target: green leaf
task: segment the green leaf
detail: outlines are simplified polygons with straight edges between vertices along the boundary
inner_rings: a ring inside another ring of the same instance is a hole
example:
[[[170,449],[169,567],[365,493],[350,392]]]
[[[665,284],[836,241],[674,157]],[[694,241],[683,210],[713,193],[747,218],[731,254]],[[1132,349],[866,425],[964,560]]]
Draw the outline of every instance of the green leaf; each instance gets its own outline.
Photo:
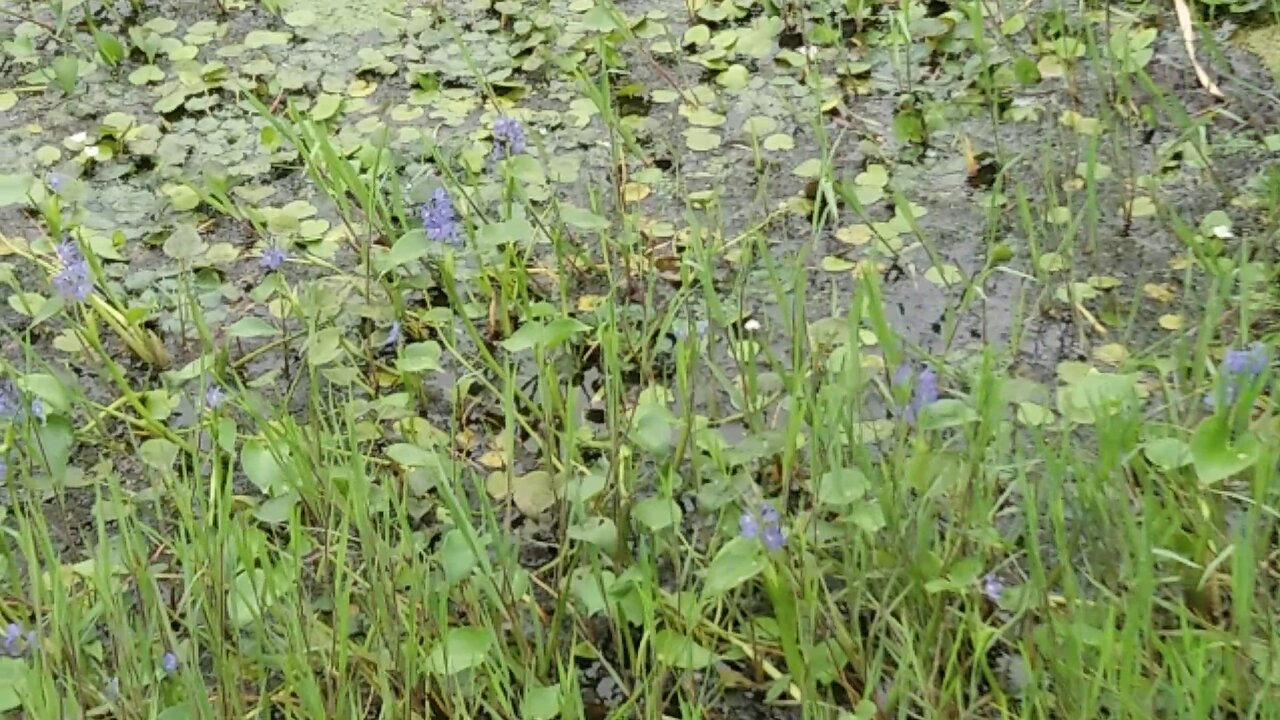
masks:
[[[943,398],[921,409],[918,420],[918,424],[921,429],[940,429],[958,426],[978,421],[978,415],[968,404],[960,400],[952,398]]]
[[[1190,447],[1194,468],[1202,486],[1213,485],[1252,466],[1260,455],[1261,447],[1255,435],[1250,432],[1243,432],[1232,442],[1230,419],[1224,415],[1214,415],[1203,420],[1192,435]]]
[[[1107,417],[1123,411],[1137,400],[1136,376],[1105,373],[1090,370],[1071,384],[1057,389],[1057,404],[1059,413],[1069,421],[1079,424],[1091,424],[1101,417]]]
[[[873,502],[859,503],[848,509],[844,515],[844,520],[851,522],[860,529],[869,534],[873,534],[884,528],[886,523],[880,504]]]
[[[100,30],[94,29],[93,34],[94,39],[99,55],[106,64],[114,67],[125,57],[125,49],[122,43],[113,36]]]
[[[796,176],[802,178],[810,179],[818,177],[822,171],[822,160],[818,158],[810,158],[801,163],[791,172]]]
[[[326,328],[309,336],[306,345],[306,354],[309,365],[320,366],[327,364],[337,358],[341,350],[341,331],[337,328]]]
[[[197,720],[203,715],[198,709],[196,703],[188,701],[169,706],[157,715],[156,720]]]
[[[533,226],[527,219],[518,217],[506,221],[489,223],[480,226],[476,233],[476,244],[482,247],[498,247],[510,244],[522,245],[527,243],[533,238],[534,232]]]
[[[882,188],[888,184],[888,175],[885,166],[880,164],[869,164],[863,172],[859,173],[854,179],[855,185]]]
[[[761,551],[761,544],[752,538],[736,537],[723,546],[705,571],[702,596],[707,599],[713,599],[721,596],[751,579],[763,571],[767,564],[767,560]]]
[[[183,223],[177,225],[175,229],[166,240],[163,246],[163,251],[168,257],[183,262],[189,262],[197,258],[207,250],[207,246],[194,225]]]
[[[718,148],[721,144],[722,140],[721,136],[705,128],[696,127],[688,129],[684,132],[687,147],[691,150],[697,152],[706,152]]]
[[[536,347],[555,347],[575,335],[590,329],[587,325],[573,318],[561,317],[547,324],[534,320],[528,321],[508,337],[500,343],[508,352],[520,352]]]
[[[565,224],[573,228],[586,231],[597,231],[609,228],[609,222],[603,217],[589,210],[568,204],[564,203],[559,205],[560,217]]]
[[[616,548],[618,533],[615,523],[609,518],[592,516],[585,519],[581,522],[568,527],[566,536],[570,539],[596,546],[608,554],[612,554]]]
[[[924,127],[924,119],[922,114],[914,108],[899,109],[895,115],[892,122],[893,133],[900,142],[907,143],[917,143],[923,141]]]
[[[505,169],[514,178],[528,185],[540,186],[546,184],[546,176],[542,166],[536,157],[528,154],[521,154],[508,158],[505,162]]]
[[[280,334],[280,330],[261,318],[252,316],[242,318],[231,325],[227,329],[228,336],[234,338],[248,338],[272,336]]]
[[[430,250],[431,244],[425,233],[420,227],[409,231],[396,240],[389,252],[382,255],[377,263],[377,270],[381,274],[424,257]]]
[[[311,109],[310,114],[312,119],[318,122],[323,122],[333,117],[339,109],[343,100],[342,96],[328,93],[321,93],[316,99],[315,103]]]
[[[679,522],[682,517],[682,513],[679,507],[673,499],[655,496],[637,502],[632,508],[632,517],[638,522],[653,532],[661,531]]]
[[[670,448],[673,440],[674,430],[677,420],[668,408],[658,403],[652,402],[641,404],[636,408],[628,435],[635,444],[649,453],[657,455],[666,453]]]
[[[228,613],[233,625],[238,628],[243,628],[257,620],[265,609],[269,608],[281,597],[282,588],[294,584],[287,578],[278,576],[272,579],[271,586],[267,586],[268,576],[264,569],[256,568],[249,571],[241,571],[236,577],[227,597]]]
[[[437,643],[428,657],[426,663],[427,670],[434,674],[447,676],[479,666],[486,658],[495,638],[491,628],[465,627],[448,630],[442,641]]]
[[[1183,467],[1193,462],[1191,450],[1187,443],[1172,437],[1165,437],[1147,441],[1143,446],[1144,455],[1151,463],[1162,470],[1169,471]]]
[[[554,320],[544,328],[542,341],[545,347],[552,348],[559,346],[574,336],[590,330],[590,326],[574,318],[568,317],[561,317]]]
[[[246,48],[255,49],[269,46],[286,44],[292,36],[292,33],[286,32],[256,29],[249,32],[244,39],[243,43]]]
[[[559,490],[555,477],[546,471],[535,470],[513,479],[512,498],[516,506],[525,516],[532,517],[540,516],[553,506],[559,498]]]
[[[579,566],[572,572],[570,580],[570,591],[581,605],[585,615],[589,617],[605,611],[608,607],[605,596],[604,589],[612,586],[616,579],[615,575],[610,571],[606,569],[601,570],[598,575],[589,568],[584,566]]]
[[[289,490],[290,484],[287,477],[286,466],[290,454],[287,447],[278,447],[275,453],[260,440],[250,439],[245,442],[241,449],[240,457],[241,467],[249,481],[266,495],[273,496]]]
[[[61,380],[52,375],[43,373],[35,373],[24,376],[20,382],[24,389],[40,398],[45,404],[47,409],[52,409],[58,412],[67,412],[71,406],[71,398]]]
[[[69,95],[74,91],[79,76],[80,62],[76,57],[69,55],[62,55],[55,58],[51,64],[55,82],[64,93]]]
[[[0,657],[0,712],[7,712],[22,707],[22,699],[18,695],[18,688],[22,688],[26,692],[32,671],[31,667],[27,667],[27,661],[16,657]]]
[[[407,345],[404,349],[402,356],[397,360],[396,367],[400,373],[420,373],[430,371],[439,371],[443,369],[440,363],[442,352],[441,346],[436,341],[424,341]]]
[[[478,559],[475,554],[462,531],[456,528],[448,531],[441,542],[438,554],[445,576],[446,582],[452,586],[469,576],[478,564]]]
[[[37,460],[47,462],[49,472],[55,481],[60,482],[64,480],[69,463],[71,452],[75,445],[74,432],[69,421],[64,416],[56,415],[47,418],[45,422],[36,426],[35,431],[37,443],[33,446],[40,449],[32,454]]]
[[[174,185],[162,188],[162,191],[168,196],[170,205],[175,211],[181,212],[191,210],[198,206],[200,202],[200,198],[197,192],[188,186],[184,185]]]
[[[545,331],[545,325],[539,321],[532,320],[525,323],[513,333],[499,344],[509,352],[520,352],[537,346],[542,342],[542,338]]]
[[[855,467],[850,467],[831,470],[825,473],[819,478],[816,490],[816,498],[820,504],[831,506],[844,506],[849,505],[861,499],[869,488],[869,481],[863,472]]]
[[[275,525],[282,525],[290,521],[293,516],[293,509],[301,498],[297,492],[289,492],[279,496],[270,498],[255,508],[252,513],[254,518],[263,523]]]
[[[35,182],[34,176],[27,173],[19,173],[17,174],[0,174],[0,207],[23,204],[28,203],[28,194]]]
[[[520,707],[521,720],[551,720],[559,715],[561,711],[561,692],[560,683],[547,686],[540,686],[532,685],[526,688]]]
[[[684,669],[703,669],[715,662],[716,656],[713,652],[702,646],[692,639],[669,629],[662,629],[653,638],[653,647],[658,660],[674,667]]]
[[[175,443],[163,438],[153,438],[143,442],[139,448],[139,455],[145,464],[157,470],[164,471],[171,470],[178,456],[179,448]]]
[[[1037,403],[1026,401],[1017,402],[1016,417],[1019,422],[1025,425],[1033,427],[1038,427],[1053,422],[1054,418],[1054,414],[1047,408]]]
[[[416,445],[405,443],[396,443],[387,448],[386,453],[387,457],[398,464],[405,467],[413,467],[434,466],[438,460],[438,456],[436,452],[422,448]]]

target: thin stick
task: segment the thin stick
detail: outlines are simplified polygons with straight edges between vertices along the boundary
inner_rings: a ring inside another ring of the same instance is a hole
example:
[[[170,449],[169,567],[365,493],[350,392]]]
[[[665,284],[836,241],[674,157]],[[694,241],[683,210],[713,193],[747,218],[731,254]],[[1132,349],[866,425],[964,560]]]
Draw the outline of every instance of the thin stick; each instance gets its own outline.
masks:
[[[1211,96],[1221,98],[1225,97],[1216,84],[1209,76],[1196,57],[1194,39],[1194,30],[1191,15],[1185,0],[1174,0],[1174,5],[1184,42],[1185,49],[1198,80]]]

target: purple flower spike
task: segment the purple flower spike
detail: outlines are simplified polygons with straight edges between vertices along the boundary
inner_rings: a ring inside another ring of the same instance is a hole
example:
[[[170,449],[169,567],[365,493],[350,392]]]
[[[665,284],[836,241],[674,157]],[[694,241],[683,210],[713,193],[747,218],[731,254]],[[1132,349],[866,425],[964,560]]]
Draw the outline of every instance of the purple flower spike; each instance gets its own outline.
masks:
[[[782,548],[785,543],[785,537],[780,527],[774,523],[766,526],[762,534],[762,541],[767,549],[771,551],[776,551]]]
[[[501,116],[494,123],[492,133],[494,141],[493,155],[495,159],[522,153],[526,150],[526,141],[524,129],[520,122],[511,117]]]
[[[1248,349],[1236,350],[1229,350],[1225,353],[1221,368],[1220,377],[1222,384],[1222,398],[1228,406],[1233,405],[1243,389],[1266,370],[1270,360],[1268,347],[1261,343],[1253,343]],[[1212,410],[1218,410],[1218,396],[1213,393],[1209,393],[1204,398],[1205,405]]]
[[[383,347],[392,346],[398,344],[402,337],[402,327],[400,321],[394,321],[389,330],[386,338],[383,343]]]
[[[739,526],[742,537],[750,539],[759,538],[768,551],[775,551],[781,548],[785,543],[785,535],[781,527],[781,520],[779,512],[771,505],[767,503],[763,503],[756,507],[745,510],[740,517]]]
[[[456,211],[449,193],[442,187],[438,187],[430,199],[422,206],[420,214],[427,237],[431,240],[452,245],[457,245],[461,243],[461,236],[460,225],[456,216]]]
[[[984,595],[991,603],[998,604],[1004,590],[1004,585],[1000,579],[993,573],[988,573],[982,580],[981,588]]]
[[[1229,350],[1225,355],[1223,363],[1224,371],[1232,375],[1243,376],[1251,379],[1261,374],[1266,368],[1269,360],[1267,347],[1261,343],[1254,343],[1246,350]]]
[[[172,652],[166,652],[163,657],[161,665],[165,673],[172,674],[178,669],[179,663],[178,656]]]
[[[910,363],[905,362],[898,365],[894,373],[892,382],[894,386],[901,386],[909,383],[913,374],[913,369]]]
[[[912,396],[908,404],[903,410],[903,415],[909,424],[914,424],[920,411],[936,402],[939,398],[938,375],[932,367],[926,364],[914,378],[914,387],[912,391]],[[912,380],[913,371],[909,364],[904,363],[895,370],[893,381],[894,386],[904,385]]]
[[[15,383],[7,379],[0,382],[0,420],[15,422],[21,417],[22,411],[21,395]]]
[[[3,633],[0,637],[0,655],[15,658],[19,658],[36,651],[38,644],[38,637],[35,630],[25,630],[22,624],[17,622],[12,622],[4,627]]]
[[[0,642],[0,648],[6,655],[13,656],[20,654],[20,648],[18,644],[23,634],[23,629],[22,625],[16,622],[11,622],[5,628],[4,635]]]
[[[277,271],[286,261],[288,256],[284,250],[278,247],[273,246],[262,253],[260,263],[262,267],[269,271]]]
[[[58,293],[66,299],[78,302],[85,301],[94,288],[88,263],[75,241],[68,239],[57,246],[56,253],[61,267],[60,271],[53,276],[52,281]]]
[[[205,405],[210,410],[216,410],[222,405],[226,398],[226,393],[219,385],[211,385],[206,389],[205,400]]]
[[[777,510],[770,503],[766,503],[761,506],[760,515],[761,520],[766,524],[777,525],[780,520],[780,516]]]

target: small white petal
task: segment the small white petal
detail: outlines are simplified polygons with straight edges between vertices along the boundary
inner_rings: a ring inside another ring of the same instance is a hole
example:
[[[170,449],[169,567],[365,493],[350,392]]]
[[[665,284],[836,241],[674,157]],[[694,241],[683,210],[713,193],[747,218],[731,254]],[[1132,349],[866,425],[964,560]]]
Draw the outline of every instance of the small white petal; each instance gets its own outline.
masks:
[[[744,323],[744,327],[746,331],[750,332],[754,332],[760,329],[761,325],[758,321],[753,318],[748,320]]]

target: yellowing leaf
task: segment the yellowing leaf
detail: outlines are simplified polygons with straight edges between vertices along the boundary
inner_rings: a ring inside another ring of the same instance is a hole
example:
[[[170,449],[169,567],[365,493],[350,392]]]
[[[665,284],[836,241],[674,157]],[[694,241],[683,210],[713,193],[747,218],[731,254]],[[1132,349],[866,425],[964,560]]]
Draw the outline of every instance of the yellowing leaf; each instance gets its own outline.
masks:
[[[686,114],[689,123],[695,126],[710,128],[711,127],[718,127],[724,124],[726,120],[725,116],[714,112],[704,107],[700,107]]]
[[[592,295],[588,294],[578,298],[576,305],[580,312],[592,312],[603,304],[606,298],[600,295]]]
[[[863,224],[858,224],[839,228],[835,232],[836,238],[841,242],[853,245],[863,245],[870,241],[874,236],[870,226]]]
[[[360,98],[367,97],[375,92],[378,86],[377,82],[372,82],[360,79],[356,79],[349,84],[346,91],[347,95],[354,98]]]
[[[817,158],[811,158],[804,161],[794,168],[792,172],[795,175],[802,178],[815,178],[820,174],[822,167],[822,161]]]
[[[883,165],[877,164],[871,164],[862,172],[857,175],[853,180],[856,185],[880,187],[887,185],[888,177],[886,169]]]
[[[1067,266],[1065,259],[1059,254],[1055,252],[1041,254],[1038,264],[1040,269],[1045,272],[1059,272],[1065,270]]]
[[[1146,283],[1143,288],[1144,294],[1149,298],[1158,302],[1164,303],[1172,301],[1176,296],[1176,291],[1174,287],[1166,283],[1157,284],[1155,283]]]
[[[1161,328],[1167,330],[1172,331],[1181,330],[1184,326],[1184,318],[1179,314],[1164,314],[1158,319],[1158,323]]]
[[[953,285],[962,282],[963,278],[958,268],[953,265],[944,265],[940,266],[932,266],[925,271],[924,276],[926,280],[934,284],[941,285]]]
[[[479,456],[477,460],[482,466],[493,469],[501,469],[506,467],[506,459],[503,452],[496,450],[489,450]]]
[[[555,504],[559,492],[554,478],[550,473],[543,471],[533,471],[514,480],[512,492],[513,499],[517,507],[524,515],[534,517],[539,516]]]
[[[778,124],[774,118],[764,115],[758,115],[748,118],[743,124],[743,132],[749,135],[760,136],[764,136],[774,132]]]
[[[1035,427],[1044,425],[1053,421],[1055,417],[1052,411],[1039,404],[1030,402],[1018,402],[1016,412],[1016,417],[1019,422],[1025,425]]]
[[[705,152],[718,148],[721,143],[721,137],[717,134],[701,127],[689,129],[685,131],[686,144],[690,150],[698,152]]]
[[[821,261],[820,266],[822,270],[830,272],[845,272],[853,270],[857,265],[856,263],[847,259],[834,256],[826,256]]]
[[[1134,197],[1128,205],[1126,209],[1128,214],[1132,217],[1147,217],[1155,214],[1156,208],[1152,198],[1145,196]]]
[[[1128,359],[1130,355],[1128,350],[1123,346],[1117,343],[1110,343],[1094,348],[1093,357],[1098,361],[1109,365],[1116,366],[1121,364]]]
[[[792,136],[786,134],[779,133],[770,135],[764,139],[762,144],[765,150],[772,151],[788,151],[794,149],[794,141]]]
[[[648,197],[651,193],[651,187],[643,183],[633,182],[627,182],[622,187],[622,196],[625,201],[631,203],[639,202]]]

